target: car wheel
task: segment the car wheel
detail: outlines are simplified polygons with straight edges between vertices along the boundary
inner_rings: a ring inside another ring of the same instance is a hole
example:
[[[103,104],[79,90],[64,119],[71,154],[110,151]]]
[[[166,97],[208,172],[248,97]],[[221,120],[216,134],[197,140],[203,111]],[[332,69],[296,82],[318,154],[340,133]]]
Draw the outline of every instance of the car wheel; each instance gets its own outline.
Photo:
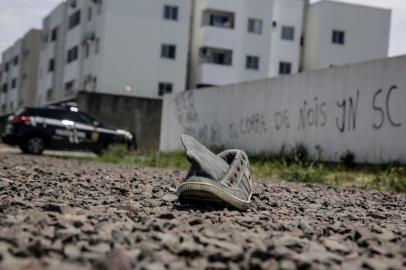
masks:
[[[42,153],[45,149],[45,141],[40,137],[30,137],[26,142],[24,147],[23,153],[25,149],[26,151],[26,152],[31,154],[38,155],[42,154]]]

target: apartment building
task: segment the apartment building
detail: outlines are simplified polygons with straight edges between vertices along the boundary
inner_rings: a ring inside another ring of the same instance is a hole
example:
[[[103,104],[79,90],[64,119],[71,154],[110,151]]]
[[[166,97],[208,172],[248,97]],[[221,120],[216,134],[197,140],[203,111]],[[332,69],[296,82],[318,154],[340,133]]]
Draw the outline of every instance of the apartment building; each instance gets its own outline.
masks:
[[[32,105],[36,102],[37,88],[37,72],[39,57],[39,50],[41,35],[41,30],[33,29],[24,35],[21,39],[17,40],[14,44],[3,52],[1,57],[0,72],[0,116],[9,114],[25,105]]]
[[[23,105],[33,104],[35,92],[37,105],[53,104],[74,98],[79,90],[85,91],[144,97],[159,97],[166,93],[264,78],[386,57],[388,53],[391,11],[382,9],[325,0],[310,4],[308,0],[120,0],[111,1],[90,0],[66,0],[56,7],[43,21],[42,35],[39,30],[31,31],[3,54],[2,64],[0,68],[0,112],[8,113]]]
[[[227,84],[282,75],[381,58],[388,56],[391,10],[376,8],[326,0],[311,4],[306,0],[234,0],[231,5],[229,0],[200,0],[195,2],[193,9],[192,32],[189,82],[188,89]]]
[[[388,55],[391,18],[391,10],[331,1],[323,1],[312,4],[308,7],[306,25],[303,57],[304,61],[303,66],[304,70],[310,70],[360,62],[389,56]]]
[[[186,89],[186,74],[190,27],[191,8],[192,2],[188,0],[129,0],[111,1],[89,0],[70,0],[62,3],[43,20],[43,35],[39,73],[39,87],[38,104],[48,104],[71,99],[79,90],[135,96],[157,97],[168,92],[178,92]]]
[[[303,13],[305,2],[301,0],[234,0],[231,5],[229,0],[200,0],[194,2],[192,28],[189,88],[197,88],[231,83],[275,76],[281,73],[297,72],[299,68],[300,50],[300,42],[302,31]]]

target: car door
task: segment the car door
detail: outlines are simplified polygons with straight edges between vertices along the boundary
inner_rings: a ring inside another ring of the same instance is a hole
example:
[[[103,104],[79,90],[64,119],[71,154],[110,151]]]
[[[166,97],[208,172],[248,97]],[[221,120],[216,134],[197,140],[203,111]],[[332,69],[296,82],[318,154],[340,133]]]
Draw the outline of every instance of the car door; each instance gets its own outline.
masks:
[[[68,121],[64,110],[54,109],[39,109],[35,114],[35,121],[37,128],[41,128],[46,135],[50,139],[48,143],[48,148],[55,149],[62,149],[67,148],[70,146],[72,139],[72,123]]]
[[[97,144],[98,140],[98,133],[94,125],[94,121],[90,117],[86,117],[86,116],[79,112],[70,111],[68,112],[69,118],[73,123],[73,127],[75,143],[74,148],[82,150],[86,150],[93,149],[95,144]]]

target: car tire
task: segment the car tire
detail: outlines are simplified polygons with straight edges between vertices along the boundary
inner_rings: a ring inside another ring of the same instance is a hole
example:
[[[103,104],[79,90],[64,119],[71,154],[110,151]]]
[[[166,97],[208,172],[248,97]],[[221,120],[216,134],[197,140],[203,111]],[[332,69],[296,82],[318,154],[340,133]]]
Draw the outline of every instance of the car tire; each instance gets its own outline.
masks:
[[[42,153],[45,149],[45,142],[43,138],[37,136],[33,136],[33,137],[28,138],[25,142],[23,147],[20,147],[24,153],[27,153],[35,155],[41,155]]]

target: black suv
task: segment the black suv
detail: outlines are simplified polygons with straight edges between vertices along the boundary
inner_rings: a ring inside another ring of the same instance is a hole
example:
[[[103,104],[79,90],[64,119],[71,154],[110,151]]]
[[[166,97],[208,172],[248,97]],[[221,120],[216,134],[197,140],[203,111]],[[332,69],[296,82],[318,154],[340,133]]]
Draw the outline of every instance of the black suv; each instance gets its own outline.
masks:
[[[24,153],[37,154],[41,154],[45,149],[62,150],[89,150],[96,153],[100,153],[112,144],[123,144],[129,147],[135,147],[135,138],[130,132],[126,131],[107,128],[86,113],[80,111],[75,107],[67,106],[69,107],[52,107],[40,108],[28,107],[17,112],[8,118],[5,132],[2,136],[2,141],[7,144],[15,146],[19,146]]]

